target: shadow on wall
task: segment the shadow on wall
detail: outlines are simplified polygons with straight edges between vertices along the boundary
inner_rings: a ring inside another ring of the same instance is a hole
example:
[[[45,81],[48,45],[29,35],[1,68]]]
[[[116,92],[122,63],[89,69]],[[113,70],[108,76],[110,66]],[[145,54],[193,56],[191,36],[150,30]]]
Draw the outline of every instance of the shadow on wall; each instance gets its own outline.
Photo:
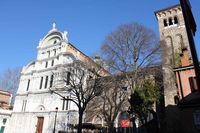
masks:
[[[196,116],[199,118],[195,118],[199,120],[200,118],[200,106],[190,106],[192,107],[184,106],[185,107],[178,105],[170,105],[166,107],[166,116],[162,124],[161,133],[199,133],[200,131],[197,126],[196,124],[200,124],[200,123],[196,123],[195,125],[194,114],[197,112],[199,112],[199,115]]]

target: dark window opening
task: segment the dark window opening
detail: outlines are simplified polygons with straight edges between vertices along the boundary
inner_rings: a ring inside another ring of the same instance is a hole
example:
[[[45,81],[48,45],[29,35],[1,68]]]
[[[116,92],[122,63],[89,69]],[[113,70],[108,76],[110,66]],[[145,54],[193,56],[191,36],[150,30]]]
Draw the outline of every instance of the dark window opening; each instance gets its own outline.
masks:
[[[27,87],[26,91],[28,91],[29,90],[30,80],[29,78],[27,85]]]
[[[174,96],[174,103],[176,104],[180,103],[178,102],[180,101],[178,96]]]
[[[68,98],[69,100],[69,97],[67,97],[65,110],[68,110],[68,103],[69,105],[68,101],[69,102]]]
[[[45,84],[45,88],[47,88],[48,80],[48,76],[46,76]]]
[[[167,21],[166,19],[163,20],[164,24],[164,27],[167,27],[168,26]]]
[[[42,88],[43,82],[43,77],[41,77],[40,86],[40,90]]]
[[[51,76],[50,83],[50,87],[54,86],[53,85],[53,80],[54,76],[52,74]]]
[[[2,124],[5,124],[7,120],[5,117],[2,122],[4,123]]]
[[[178,24],[178,19],[175,15],[174,20],[174,24]]]
[[[191,90],[191,92],[196,92],[198,90],[196,77],[189,77],[189,81]]]
[[[173,25],[172,18],[169,18],[169,25]]]
[[[63,99],[62,111],[63,109],[64,111],[65,105],[65,99]]]
[[[58,42],[55,40],[54,43],[55,44]]]
[[[54,66],[54,60],[52,60],[51,65],[52,66]]]
[[[69,108],[69,99],[68,101],[69,97],[68,95],[65,100],[64,98],[63,101],[62,110],[68,110]]]
[[[67,72],[67,78],[66,85],[69,85],[70,83],[70,77],[71,73],[69,72]]]
[[[48,60],[45,65],[45,68],[49,67],[48,66]]]

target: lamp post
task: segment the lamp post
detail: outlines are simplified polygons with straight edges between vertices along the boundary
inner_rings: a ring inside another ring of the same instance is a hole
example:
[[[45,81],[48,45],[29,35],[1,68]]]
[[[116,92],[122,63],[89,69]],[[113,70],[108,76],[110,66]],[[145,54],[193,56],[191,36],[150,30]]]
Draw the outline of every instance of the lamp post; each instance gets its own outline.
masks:
[[[53,133],[55,133],[56,121],[58,109],[58,107],[54,108],[56,109],[55,119],[54,124]]]
[[[68,133],[69,125],[69,110],[67,113],[67,131]]]

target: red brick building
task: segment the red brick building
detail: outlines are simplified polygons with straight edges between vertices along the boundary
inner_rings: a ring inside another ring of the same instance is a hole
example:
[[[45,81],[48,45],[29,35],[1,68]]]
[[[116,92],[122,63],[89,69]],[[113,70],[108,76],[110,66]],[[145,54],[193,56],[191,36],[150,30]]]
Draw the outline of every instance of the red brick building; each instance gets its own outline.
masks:
[[[12,95],[12,94],[6,91],[2,90],[0,90],[0,108],[3,109],[8,109],[10,106]]]
[[[183,51],[181,55],[180,54],[181,60],[181,66],[174,68],[174,71],[176,76],[178,92],[178,96],[180,100],[186,99],[184,98],[188,96],[192,93],[194,93],[198,90],[197,86],[197,82],[195,76],[194,66],[190,63],[188,55],[188,51],[187,49],[183,49]]]

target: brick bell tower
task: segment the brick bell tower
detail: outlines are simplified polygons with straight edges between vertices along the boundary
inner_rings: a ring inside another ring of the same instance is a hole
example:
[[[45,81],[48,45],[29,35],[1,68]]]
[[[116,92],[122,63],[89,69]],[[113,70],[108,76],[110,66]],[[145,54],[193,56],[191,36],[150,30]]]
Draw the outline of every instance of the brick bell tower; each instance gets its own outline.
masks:
[[[191,54],[189,46],[188,38],[185,26],[182,10],[180,5],[176,5],[171,7],[154,12],[156,16],[158,21],[160,36],[160,40],[162,51],[162,66],[163,72],[164,92],[165,106],[173,105],[175,104],[174,99],[174,98],[177,94],[177,88],[175,76],[173,69],[182,65],[181,63],[181,59],[180,55],[183,54],[183,50],[187,49],[188,51],[188,60],[190,65],[192,61],[191,58]]]

